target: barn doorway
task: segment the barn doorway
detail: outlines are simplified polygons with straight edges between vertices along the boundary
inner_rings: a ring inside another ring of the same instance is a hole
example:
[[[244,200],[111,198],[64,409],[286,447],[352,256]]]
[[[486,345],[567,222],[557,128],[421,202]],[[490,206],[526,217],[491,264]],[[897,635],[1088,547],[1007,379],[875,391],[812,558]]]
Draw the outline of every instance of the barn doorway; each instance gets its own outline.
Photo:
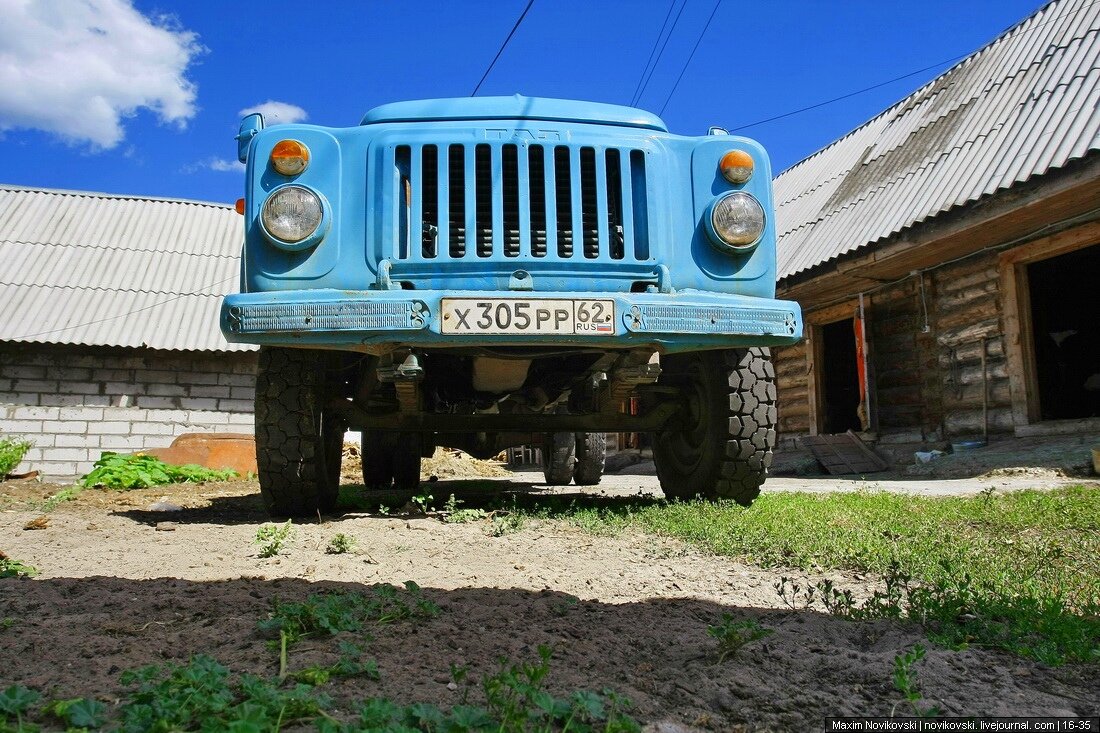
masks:
[[[821,346],[820,376],[821,396],[821,432],[825,434],[843,433],[849,430],[860,432],[863,426],[860,414],[861,396],[856,326],[854,318],[848,318],[820,326]]]
[[[1036,383],[1038,388],[1039,410],[1042,420],[1058,420],[1100,417],[1100,326],[1096,295],[1100,270],[1100,244],[1026,265]]]

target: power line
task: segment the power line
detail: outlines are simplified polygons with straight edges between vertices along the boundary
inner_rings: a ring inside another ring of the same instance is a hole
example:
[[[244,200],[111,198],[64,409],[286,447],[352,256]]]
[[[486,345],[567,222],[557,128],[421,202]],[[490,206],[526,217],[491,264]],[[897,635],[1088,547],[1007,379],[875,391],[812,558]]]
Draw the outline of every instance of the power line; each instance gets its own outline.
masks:
[[[658,36],[655,39],[650,54],[644,67],[630,101],[630,106],[636,105],[636,100],[641,88],[642,82],[653,60],[658,46],[666,28],[667,28],[669,19],[675,6],[675,0],[671,0],[668,11],[660,28]]]
[[[928,71],[950,63],[956,62],[971,56],[985,48],[988,44],[977,51],[973,51],[940,61],[920,69],[823,101],[767,118],[762,119],[736,127],[730,129],[730,131],[738,131],[769,122],[785,118],[837,102],[893,83]],[[1100,0],[1094,0],[1074,10],[1056,16],[1034,25],[1021,31],[1021,33],[1030,32],[1056,21],[1079,13],[1085,9],[1100,2]],[[998,35],[994,41],[1025,21],[1018,22]]]
[[[721,0],[717,0],[714,7],[693,48],[673,86],[666,98],[658,114],[663,114],[676,91],[682,79],[713,20],[721,4]]]
[[[656,58],[635,100],[632,101],[632,105],[640,103],[651,79],[662,58],[669,41],[674,33],[684,10],[686,8],[687,0],[683,0],[683,2],[664,41]]]
[[[209,295],[202,291],[236,280],[236,275],[220,281],[203,286],[194,291],[180,294],[130,311],[64,327],[39,332],[15,337],[9,340],[19,341],[97,324],[126,317],[176,301],[186,297],[197,295]]]
[[[849,98],[930,70],[965,58],[971,54],[968,53],[941,61],[931,65],[879,83],[839,96],[781,114],[742,125],[731,129],[730,131],[736,131],[795,115]]]
[[[513,26],[511,30],[473,91],[470,95],[471,97],[476,96],[481,86],[485,82],[496,63],[521,24],[533,4],[534,0],[529,0],[525,8]]]

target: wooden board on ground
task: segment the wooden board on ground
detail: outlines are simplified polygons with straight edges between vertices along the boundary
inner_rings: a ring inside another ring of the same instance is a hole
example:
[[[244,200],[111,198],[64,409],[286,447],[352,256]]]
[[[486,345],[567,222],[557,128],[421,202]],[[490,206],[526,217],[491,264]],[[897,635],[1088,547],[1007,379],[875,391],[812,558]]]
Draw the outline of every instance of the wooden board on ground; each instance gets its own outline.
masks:
[[[887,470],[889,466],[883,459],[876,454],[852,431],[843,434],[808,436],[801,439],[801,444],[810,451],[823,467],[832,475],[863,474]]]

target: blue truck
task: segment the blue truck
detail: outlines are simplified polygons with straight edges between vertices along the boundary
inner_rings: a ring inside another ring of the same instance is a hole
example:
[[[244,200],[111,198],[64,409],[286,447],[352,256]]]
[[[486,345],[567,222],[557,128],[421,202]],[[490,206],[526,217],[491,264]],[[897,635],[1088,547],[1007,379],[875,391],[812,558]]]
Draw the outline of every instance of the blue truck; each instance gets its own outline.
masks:
[[[240,292],[225,297],[220,326],[228,341],[260,345],[255,412],[259,483],[266,507],[275,515],[303,515],[334,508],[345,430],[362,430],[363,479],[368,489],[412,490],[418,484],[421,458],[446,445],[486,458],[515,445],[542,445],[546,478],[550,484],[596,484],[604,468],[605,432],[649,434],[661,488],[668,497],[728,499],[747,505],[757,496],[768,471],[776,438],[776,391],[768,347],[796,342],[803,331],[798,304],[775,299],[775,235],[769,159],[759,143],[713,128],[706,136],[674,136],[657,116],[625,106],[518,96],[397,102],[372,109],[355,128],[330,128],[299,123],[265,127],[261,115],[242,120],[237,153],[247,165]]]

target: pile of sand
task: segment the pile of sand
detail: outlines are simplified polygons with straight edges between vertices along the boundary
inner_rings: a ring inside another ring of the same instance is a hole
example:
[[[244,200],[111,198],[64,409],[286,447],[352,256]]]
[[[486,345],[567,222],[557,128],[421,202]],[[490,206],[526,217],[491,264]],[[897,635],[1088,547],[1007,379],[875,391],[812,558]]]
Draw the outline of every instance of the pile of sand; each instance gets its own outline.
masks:
[[[447,448],[436,448],[433,457],[422,459],[421,478],[426,481],[433,476],[439,479],[500,477],[512,475],[501,460],[481,460],[473,458],[460,450]],[[348,443],[344,444],[341,472],[342,478],[358,482],[362,480],[362,458],[360,446]]]

